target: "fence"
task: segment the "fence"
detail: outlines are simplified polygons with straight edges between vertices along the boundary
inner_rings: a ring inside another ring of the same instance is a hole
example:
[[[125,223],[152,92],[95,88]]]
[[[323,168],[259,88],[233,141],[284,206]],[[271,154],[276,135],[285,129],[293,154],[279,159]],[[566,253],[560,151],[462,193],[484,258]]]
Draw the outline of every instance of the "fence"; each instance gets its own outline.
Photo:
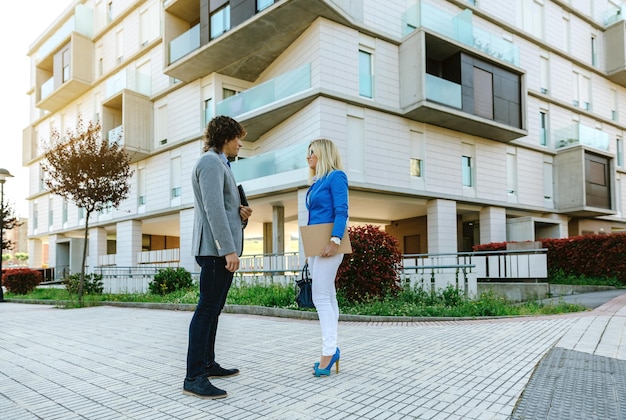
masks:
[[[533,250],[497,251],[469,253],[431,254],[408,254],[403,256],[400,277],[414,286],[421,287],[429,291],[437,291],[451,285],[462,290],[468,296],[477,296],[477,282],[482,281],[526,281],[547,278],[547,249],[535,249]],[[263,254],[240,257],[240,268],[235,275],[234,282],[255,282],[291,284],[300,276],[301,269],[300,254],[295,253]],[[95,272],[102,275],[106,293],[146,293],[151,280],[161,267],[157,266],[140,265],[132,267],[104,266],[96,267]],[[200,273],[192,273],[196,280]]]

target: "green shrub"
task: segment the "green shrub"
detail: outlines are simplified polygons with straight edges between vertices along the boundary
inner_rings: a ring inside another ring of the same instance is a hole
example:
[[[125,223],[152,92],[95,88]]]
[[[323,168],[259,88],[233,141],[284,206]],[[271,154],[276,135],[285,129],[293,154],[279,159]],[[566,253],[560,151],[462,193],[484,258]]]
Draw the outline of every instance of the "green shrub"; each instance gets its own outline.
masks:
[[[20,268],[18,269],[12,269],[4,271],[2,278],[2,283],[7,289],[11,293],[22,295],[32,292],[42,280],[41,272],[27,268]]]
[[[91,274],[84,274],[83,295],[101,295],[104,289],[101,274],[89,273]],[[65,284],[66,289],[70,295],[78,295],[80,284],[80,273],[76,273],[68,276],[63,281],[64,286]]]
[[[400,289],[400,280],[399,273],[401,269],[401,256],[396,239],[373,225],[349,227],[348,232],[354,253],[346,254],[338,270],[336,283],[339,296],[349,302],[358,302],[370,300],[379,300],[387,296],[394,296]]]
[[[190,272],[181,267],[175,268],[168,267],[164,269],[159,269],[153,280],[149,284],[149,291],[155,294],[164,295],[179,290],[190,289],[193,285],[193,280]]]

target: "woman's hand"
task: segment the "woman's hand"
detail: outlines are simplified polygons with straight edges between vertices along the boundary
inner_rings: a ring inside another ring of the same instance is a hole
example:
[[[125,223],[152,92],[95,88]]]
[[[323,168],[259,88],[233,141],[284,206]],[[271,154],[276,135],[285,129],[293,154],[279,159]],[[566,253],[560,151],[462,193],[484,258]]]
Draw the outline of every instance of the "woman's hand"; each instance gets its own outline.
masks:
[[[340,246],[333,242],[329,242],[324,248],[319,256],[324,257],[331,257],[337,254],[338,249],[339,247]]]

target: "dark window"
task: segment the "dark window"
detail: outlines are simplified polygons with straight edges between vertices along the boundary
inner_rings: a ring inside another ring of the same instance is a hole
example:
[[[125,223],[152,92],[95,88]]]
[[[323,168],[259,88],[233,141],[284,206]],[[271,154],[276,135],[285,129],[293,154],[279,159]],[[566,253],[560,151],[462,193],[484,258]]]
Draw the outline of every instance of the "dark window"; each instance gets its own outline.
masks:
[[[494,118],[493,109],[493,101],[494,97],[493,90],[493,74],[484,70],[474,67],[474,107],[475,115],[490,119]]]

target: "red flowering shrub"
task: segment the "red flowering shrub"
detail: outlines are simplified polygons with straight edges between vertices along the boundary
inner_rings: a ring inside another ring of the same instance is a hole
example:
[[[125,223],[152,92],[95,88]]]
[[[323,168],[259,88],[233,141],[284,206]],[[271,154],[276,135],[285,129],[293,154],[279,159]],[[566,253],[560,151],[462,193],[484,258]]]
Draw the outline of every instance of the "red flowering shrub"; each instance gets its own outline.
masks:
[[[402,256],[399,250],[397,240],[374,225],[364,225],[366,226],[349,227],[348,231],[353,251],[351,254],[346,254],[338,270],[336,282],[338,291],[350,302],[358,302],[370,299],[380,299],[387,295],[396,293],[400,288],[399,270],[401,269],[401,260]]]
[[[2,278],[2,282],[9,292],[16,294],[27,294],[33,291],[38,284],[42,281],[42,274],[38,271],[27,268],[20,268],[18,269],[12,269],[4,271]]]

